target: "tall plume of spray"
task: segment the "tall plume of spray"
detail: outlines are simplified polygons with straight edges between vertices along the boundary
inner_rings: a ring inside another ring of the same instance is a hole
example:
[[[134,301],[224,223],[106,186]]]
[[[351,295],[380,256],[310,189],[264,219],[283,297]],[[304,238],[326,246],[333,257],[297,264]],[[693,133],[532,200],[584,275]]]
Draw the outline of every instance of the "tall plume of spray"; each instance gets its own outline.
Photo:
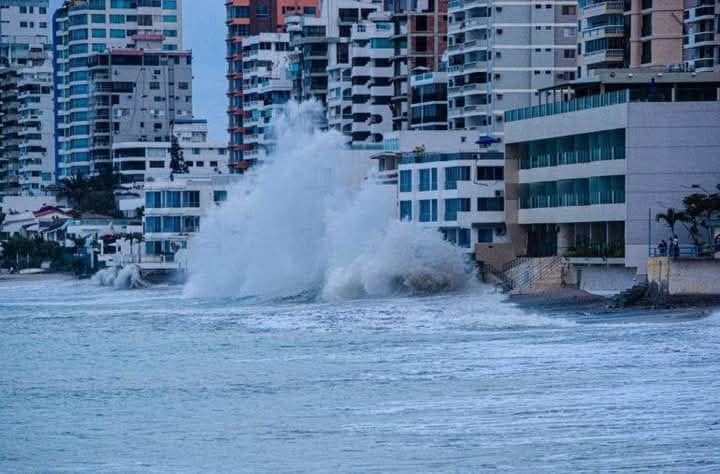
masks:
[[[320,132],[313,127],[313,118],[323,111],[317,102],[289,103],[272,124],[278,138],[277,147],[267,161],[242,179],[223,206],[212,211],[203,222],[200,234],[193,240],[189,263],[191,275],[184,292],[190,296],[246,296],[267,299],[306,295],[329,300],[388,296],[398,294],[423,294],[461,289],[470,280],[466,259],[461,250],[444,241],[439,233],[395,219],[394,188],[358,178],[358,163],[343,155],[344,136],[336,132]],[[362,160],[362,173],[368,172],[371,166],[368,160]]]

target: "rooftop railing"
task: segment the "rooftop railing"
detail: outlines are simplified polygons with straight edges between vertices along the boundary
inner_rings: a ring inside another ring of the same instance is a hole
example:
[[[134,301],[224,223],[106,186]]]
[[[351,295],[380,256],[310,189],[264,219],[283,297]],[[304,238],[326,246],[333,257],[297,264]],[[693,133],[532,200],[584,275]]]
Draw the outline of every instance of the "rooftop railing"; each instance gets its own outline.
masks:
[[[608,93],[573,99],[566,101],[545,104],[507,111],[505,112],[504,121],[509,122],[517,121],[548,116],[620,104],[629,102],[629,90],[621,90]]]

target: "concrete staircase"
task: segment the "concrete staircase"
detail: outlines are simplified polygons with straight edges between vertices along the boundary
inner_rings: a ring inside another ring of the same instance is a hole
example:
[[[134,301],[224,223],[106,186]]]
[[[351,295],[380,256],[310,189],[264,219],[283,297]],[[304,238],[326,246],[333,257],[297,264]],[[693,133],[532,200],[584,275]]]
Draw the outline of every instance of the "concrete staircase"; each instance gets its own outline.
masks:
[[[535,258],[528,258],[516,259],[515,265],[511,265],[503,272],[512,282],[512,294],[529,294],[562,288],[564,285],[564,275],[568,267],[564,258],[556,256],[555,257]]]

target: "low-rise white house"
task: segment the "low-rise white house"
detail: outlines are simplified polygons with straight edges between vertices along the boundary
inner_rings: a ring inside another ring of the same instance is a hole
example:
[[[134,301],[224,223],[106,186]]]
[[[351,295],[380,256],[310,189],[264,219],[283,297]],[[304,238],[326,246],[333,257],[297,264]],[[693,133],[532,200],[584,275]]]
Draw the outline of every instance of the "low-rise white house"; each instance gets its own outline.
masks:
[[[178,177],[173,180],[146,182],[145,195],[144,234],[146,262],[166,263],[175,266],[185,267],[187,250],[191,244],[192,237],[202,229],[203,219],[212,208],[226,201],[230,188],[241,177],[237,175],[225,175],[223,176],[195,177]]]
[[[495,245],[508,243],[504,221],[504,166],[502,153],[480,148],[477,143],[478,133],[470,131],[426,131],[419,132],[408,131],[385,133],[384,138],[384,150],[372,157],[378,161],[378,177],[381,182],[397,186],[397,212],[400,219],[416,222],[421,226],[439,229],[447,240],[469,250],[476,244]]]

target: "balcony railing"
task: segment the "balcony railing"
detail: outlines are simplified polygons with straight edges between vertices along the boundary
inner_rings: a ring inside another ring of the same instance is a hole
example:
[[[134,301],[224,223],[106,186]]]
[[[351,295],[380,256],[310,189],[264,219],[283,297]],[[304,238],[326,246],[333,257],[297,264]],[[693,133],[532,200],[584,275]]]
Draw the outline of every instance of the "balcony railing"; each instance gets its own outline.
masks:
[[[574,99],[568,101],[545,104],[514,110],[506,111],[504,118],[505,122],[510,122],[559,114],[602,107],[629,102],[629,90],[621,90],[608,93]]]

